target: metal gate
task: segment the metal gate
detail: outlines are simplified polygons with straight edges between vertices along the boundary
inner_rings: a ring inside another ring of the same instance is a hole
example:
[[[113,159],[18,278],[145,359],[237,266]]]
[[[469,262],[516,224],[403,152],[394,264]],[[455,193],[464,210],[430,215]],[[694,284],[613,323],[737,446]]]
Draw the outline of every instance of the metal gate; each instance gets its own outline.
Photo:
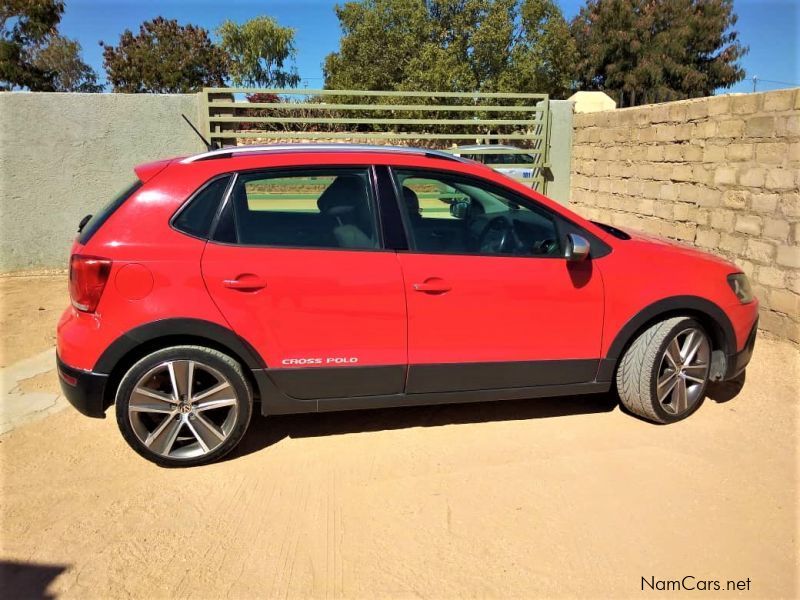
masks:
[[[210,141],[223,145],[287,142],[354,142],[434,148],[474,158],[544,193],[549,177],[548,149],[551,124],[548,95],[544,94],[518,93],[422,92],[236,88],[204,88],[202,92],[204,132]]]

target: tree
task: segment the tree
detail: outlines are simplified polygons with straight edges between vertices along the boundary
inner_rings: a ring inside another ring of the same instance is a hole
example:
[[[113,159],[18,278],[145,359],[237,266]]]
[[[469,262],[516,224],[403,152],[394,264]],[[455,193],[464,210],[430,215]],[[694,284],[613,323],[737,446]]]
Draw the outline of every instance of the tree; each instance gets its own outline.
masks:
[[[0,89],[27,88],[34,91],[54,91],[54,73],[34,64],[31,58],[36,49],[44,45],[54,35],[64,10],[64,2],[60,0],[0,0]]]
[[[222,49],[228,54],[231,81],[237,86],[262,87],[296,87],[301,79],[294,65],[287,64],[294,61],[296,54],[294,43],[295,29],[280,26],[273,18],[262,16],[253,19],[241,25],[228,21],[224,22],[217,31]]]
[[[520,10],[521,30],[521,38],[512,51],[512,68],[505,71],[500,81],[499,89],[503,91],[513,91],[518,88],[526,90],[546,90],[552,97],[563,98],[571,94],[574,86],[574,75],[578,56],[575,42],[570,33],[569,26],[556,4],[549,0],[530,0],[523,3]]]
[[[151,92],[156,93],[192,93],[205,86],[220,86],[224,84],[228,63],[226,53],[212,42],[206,29],[192,25],[179,25],[177,21],[159,17],[142,24],[136,36],[128,29],[120,36],[119,45],[115,47],[102,42],[105,69],[114,91],[133,93]]]
[[[97,73],[80,58],[81,47],[78,42],[61,36],[54,36],[47,45],[35,51],[32,61],[34,67],[53,74],[52,84],[53,91],[68,92],[101,92],[104,86],[97,84]]]
[[[398,0],[369,0],[365,2],[348,2],[335,8],[342,32],[339,51],[327,55],[324,65],[325,87],[337,89],[395,90],[405,79],[410,61],[424,52],[423,47],[431,36],[429,16],[423,2]]]
[[[619,106],[631,106],[647,103],[711,95],[716,88],[732,86],[744,77],[744,71],[737,62],[748,50],[738,43],[738,33],[732,29],[737,20],[731,0],[590,0],[572,22],[571,27],[579,52],[577,78],[580,88],[602,90],[617,98]]]
[[[561,97],[570,90],[576,52],[567,24],[554,0],[364,0],[359,2],[349,2],[335,8],[342,30],[339,51],[327,56],[324,67],[326,87],[375,90],[418,89],[434,91],[496,91],[549,93]]]

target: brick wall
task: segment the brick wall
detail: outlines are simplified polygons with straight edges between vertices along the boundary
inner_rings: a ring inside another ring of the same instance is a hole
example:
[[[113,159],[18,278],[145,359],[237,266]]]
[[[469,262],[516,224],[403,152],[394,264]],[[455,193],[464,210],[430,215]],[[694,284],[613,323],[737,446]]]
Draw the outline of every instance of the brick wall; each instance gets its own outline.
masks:
[[[720,255],[738,264],[748,275],[762,304],[760,328],[800,344],[800,88],[756,94],[728,95],[603,112],[575,115],[571,188],[571,207],[586,217],[679,240]]]

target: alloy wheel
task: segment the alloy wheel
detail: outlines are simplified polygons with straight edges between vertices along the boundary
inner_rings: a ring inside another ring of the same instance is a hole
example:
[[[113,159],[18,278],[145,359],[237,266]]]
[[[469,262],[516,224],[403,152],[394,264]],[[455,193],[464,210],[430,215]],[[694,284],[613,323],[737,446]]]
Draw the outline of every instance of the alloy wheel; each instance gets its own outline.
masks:
[[[675,335],[666,347],[660,363],[656,385],[656,391],[659,404],[669,415],[680,415],[689,411],[700,401],[707,381],[710,367],[711,348],[708,338],[702,330],[692,327],[684,330]]]
[[[141,377],[131,392],[128,403],[128,418],[137,437],[149,450],[161,456],[178,459],[195,458],[212,452],[228,439],[236,423],[238,411],[238,400],[236,392],[230,380],[217,370],[203,363],[192,360],[174,360],[159,364]]]

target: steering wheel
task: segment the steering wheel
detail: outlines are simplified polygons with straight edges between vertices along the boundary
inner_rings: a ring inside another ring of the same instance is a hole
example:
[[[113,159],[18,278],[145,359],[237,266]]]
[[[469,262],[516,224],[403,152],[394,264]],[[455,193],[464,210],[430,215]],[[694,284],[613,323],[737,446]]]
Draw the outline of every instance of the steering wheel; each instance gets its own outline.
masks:
[[[533,246],[533,255],[553,255],[559,252],[560,248],[556,239],[545,239],[536,242]]]
[[[490,220],[480,235],[478,242],[479,251],[487,253],[501,253],[505,251],[509,242],[514,236],[512,223],[504,217],[500,216]]]

